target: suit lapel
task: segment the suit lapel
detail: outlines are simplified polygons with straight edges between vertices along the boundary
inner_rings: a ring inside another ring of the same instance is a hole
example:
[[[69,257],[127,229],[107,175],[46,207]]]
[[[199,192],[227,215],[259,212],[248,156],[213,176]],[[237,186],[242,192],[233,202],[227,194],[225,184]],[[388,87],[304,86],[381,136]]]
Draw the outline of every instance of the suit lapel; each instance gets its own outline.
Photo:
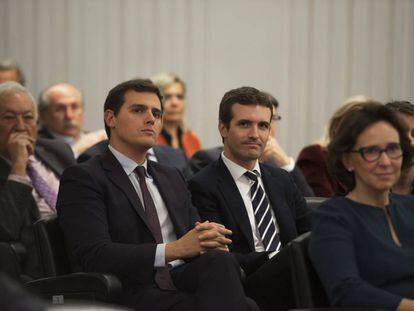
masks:
[[[156,144],[153,148],[154,153],[159,163],[166,163],[170,162],[167,160],[169,160],[165,153],[163,149],[158,147]]]
[[[124,170],[121,165],[112,153],[107,147],[105,151],[102,155],[102,164],[107,173],[108,178],[110,179],[115,186],[122,190],[128,199],[135,210],[148,228],[151,233],[151,231],[148,225],[144,209],[142,205],[138,195],[135,190],[129,178],[126,174]]]
[[[186,215],[182,215],[182,214],[178,212],[184,209],[176,206],[176,201],[175,199],[177,195],[172,189],[171,184],[172,181],[170,176],[167,176],[164,172],[160,171],[152,161],[147,161],[148,172],[152,177],[165,204],[172,222],[174,224],[174,228],[177,238],[185,234],[187,230],[187,225],[186,221],[187,219]]]
[[[36,144],[35,149],[35,153],[38,158],[54,172],[57,176],[61,176],[64,168],[60,165],[59,164],[59,159],[56,158],[51,152],[47,152],[43,146],[39,144]]]
[[[248,215],[243,200],[241,196],[238,188],[234,180],[226,166],[220,157],[216,164],[216,170],[217,176],[218,188],[227,204],[229,209],[233,216],[236,222],[240,228],[243,234],[247,240],[252,251],[255,249],[252,231]]]

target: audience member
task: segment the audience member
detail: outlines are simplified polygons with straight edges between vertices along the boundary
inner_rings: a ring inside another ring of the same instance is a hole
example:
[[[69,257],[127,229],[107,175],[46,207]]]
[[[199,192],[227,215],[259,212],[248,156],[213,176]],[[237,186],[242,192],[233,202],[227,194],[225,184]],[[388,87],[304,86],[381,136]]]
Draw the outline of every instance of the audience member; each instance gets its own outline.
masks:
[[[198,223],[199,217],[191,202],[184,179],[177,170],[146,159],[146,151],[154,146],[162,126],[162,98],[158,88],[148,80],[137,79],[121,83],[110,91],[104,105],[105,128],[109,138],[109,146],[103,154],[66,170],[63,175],[58,200],[58,215],[74,264],[81,267],[84,271],[112,273],[119,277],[124,287],[123,303],[141,310],[257,310],[255,303],[245,297],[241,283],[239,265],[227,251],[227,245],[232,241],[224,236],[232,233],[223,226],[209,222]]]
[[[37,138],[37,129],[36,124],[37,116],[34,101],[30,93],[22,86],[15,82],[6,82],[0,85],[0,231],[0,242],[13,242],[20,241],[27,247],[27,259],[23,264],[23,272],[33,277],[39,276],[38,259],[31,225],[40,217],[55,212],[56,197],[59,185],[59,177],[63,169],[75,162],[72,152],[69,147],[65,144],[45,139]]]
[[[341,124],[343,115],[347,113],[349,110],[360,109],[361,105],[371,99],[369,97],[362,95],[357,95],[346,100],[339,109],[335,111],[328,124],[328,126],[322,139],[313,144],[308,146],[301,150],[297,159],[297,165],[304,175],[307,182],[313,190],[316,196],[323,197],[331,197],[333,194],[346,193],[346,187],[332,176],[328,170],[326,162],[326,147],[336,134],[337,127]]]
[[[288,156],[278,142],[275,135],[276,131],[276,122],[282,118],[277,114],[278,102],[271,94],[265,93],[273,107],[273,114],[270,129],[270,135],[265,148],[260,158],[260,161],[269,165],[282,168],[289,172],[291,176],[301,192],[303,196],[310,197],[314,196],[314,193],[307,183],[301,171],[296,166],[293,158]],[[217,160],[220,156],[223,150],[222,146],[212,148],[199,150],[191,157],[189,164],[192,174],[195,174],[212,162]]]
[[[19,83],[24,86],[25,84],[25,78],[23,73],[19,66],[15,60],[9,58],[5,58],[0,60],[0,84],[4,82],[10,81],[14,81]]]
[[[372,307],[390,310],[414,310],[414,197],[390,194],[390,190],[399,179],[401,171],[411,163],[412,152],[405,128],[392,111],[380,103],[367,102],[357,110],[350,110],[342,116],[342,121],[339,125],[327,148],[327,160],[332,172],[350,191],[344,196],[336,196],[324,202],[315,213],[314,223],[309,250],[311,259],[328,295],[332,305],[348,307]]]
[[[203,220],[208,220],[222,224],[232,231],[232,243],[229,247],[247,275],[246,284],[247,294],[256,300],[262,310],[285,310],[291,307],[291,290],[289,286],[290,274],[283,262],[287,260],[285,251],[278,253],[288,242],[300,234],[311,230],[311,213],[303,197],[286,171],[257,161],[262,155],[268,140],[273,114],[273,107],[264,93],[252,87],[243,87],[226,92],[220,104],[218,128],[224,144],[224,150],[220,158],[194,176],[189,182],[193,203],[197,208]]]
[[[414,148],[414,105],[407,101],[392,101],[394,102],[387,103],[386,106],[395,112],[400,119],[404,122],[407,127],[407,134],[410,140],[412,148]],[[401,172],[401,176],[397,183],[393,186],[392,191],[398,194],[414,194],[414,166],[412,162],[409,167],[405,170]]]
[[[147,159],[157,162],[161,164],[169,166],[174,167],[181,171],[185,177],[190,177],[190,172],[186,157],[181,149],[175,149],[171,147],[163,145],[155,145],[147,151]],[[88,149],[84,152],[77,158],[77,162],[81,163],[90,159],[95,156],[103,153],[107,148],[109,141],[107,140],[103,140]]]
[[[59,139],[63,141],[71,146],[76,156],[98,142],[107,138],[104,130],[99,130],[94,132],[86,133],[82,131],[84,119],[84,105],[81,92],[72,85],[65,83],[59,83],[48,88],[40,93],[38,108],[40,121],[42,126],[39,131],[39,136],[44,138]]]
[[[168,145],[174,148],[181,148],[189,159],[196,151],[200,149],[201,145],[200,141],[196,134],[191,130],[185,127],[183,118],[184,118],[186,87],[184,82],[176,75],[168,73],[162,73],[150,78],[160,89],[163,95],[164,99],[163,128],[156,143],[163,145]]]

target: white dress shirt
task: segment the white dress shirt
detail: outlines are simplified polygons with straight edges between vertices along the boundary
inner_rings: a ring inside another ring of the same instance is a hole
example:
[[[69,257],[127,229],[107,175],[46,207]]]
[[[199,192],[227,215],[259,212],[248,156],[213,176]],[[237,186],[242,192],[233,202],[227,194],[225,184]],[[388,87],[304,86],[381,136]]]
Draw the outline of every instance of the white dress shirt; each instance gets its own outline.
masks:
[[[251,187],[254,182],[243,174],[249,170],[237,164],[226,157],[222,151],[222,159],[224,163],[228,169],[235,182],[241,196],[243,200],[248,216],[253,235],[255,250],[257,252],[261,252],[265,251],[263,243],[257,226],[250,195],[250,191]],[[255,170],[259,173],[258,180],[259,183],[265,192],[265,188],[261,176],[261,172],[258,160],[256,163],[252,171]],[[276,227],[276,230],[279,231],[275,215],[272,208],[270,208],[271,214]],[[269,258],[273,257],[276,253],[276,251],[269,254]]]
[[[138,164],[133,160],[122,154],[109,144],[109,149],[120,163],[131,182],[140,199],[143,207],[144,206],[142,192],[139,183],[139,178],[135,172],[135,168],[140,165],[144,167],[146,175],[145,180],[149,191],[155,205],[161,229],[162,237],[164,243],[157,245],[154,264],[154,267],[163,267],[166,265],[165,258],[165,247],[167,243],[177,240],[172,221],[169,216],[167,208],[153,179],[148,173],[147,168],[147,159],[142,164]],[[173,266],[176,266],[184,262],[180,260],[176,260],[168,263]]]

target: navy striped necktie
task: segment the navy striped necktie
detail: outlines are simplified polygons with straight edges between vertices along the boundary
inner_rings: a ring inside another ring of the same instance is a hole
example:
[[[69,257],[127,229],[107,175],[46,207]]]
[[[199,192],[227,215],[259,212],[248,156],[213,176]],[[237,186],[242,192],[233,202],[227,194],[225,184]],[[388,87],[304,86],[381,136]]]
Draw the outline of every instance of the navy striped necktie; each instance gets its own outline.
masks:
[[[250,191],[251,200],[257,227],[261,237],[263,245],[266,251],[272,252],[280,249],[280,241],[276,226],[273,220],[269,202],[263,189],[259,183],[257,175],[259,173],[256,171],[246,171],[244,174],[246,177],[253,181]]]

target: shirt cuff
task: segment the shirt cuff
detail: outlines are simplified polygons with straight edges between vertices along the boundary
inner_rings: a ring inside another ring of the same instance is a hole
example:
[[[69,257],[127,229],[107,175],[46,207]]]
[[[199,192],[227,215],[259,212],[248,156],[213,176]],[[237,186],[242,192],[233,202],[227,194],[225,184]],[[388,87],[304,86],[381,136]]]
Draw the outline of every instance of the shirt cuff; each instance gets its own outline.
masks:
[[[166,245],[165,243],[163,244],[157,244],[155,256],[154,267],[165,267],[166,262],[165,261],[165,249]]]
[[[8,181],[9,180],[24,184],[28,186],[32,187],[32,184],[29,177],[25,176],[22,176],[14,174],[10,174],[8,177]]]
[[[289,157],[289,163],[283,166],[280,167],[288,172],[292,172],[295,167],[295,162],[293,158],[291,157]]]

